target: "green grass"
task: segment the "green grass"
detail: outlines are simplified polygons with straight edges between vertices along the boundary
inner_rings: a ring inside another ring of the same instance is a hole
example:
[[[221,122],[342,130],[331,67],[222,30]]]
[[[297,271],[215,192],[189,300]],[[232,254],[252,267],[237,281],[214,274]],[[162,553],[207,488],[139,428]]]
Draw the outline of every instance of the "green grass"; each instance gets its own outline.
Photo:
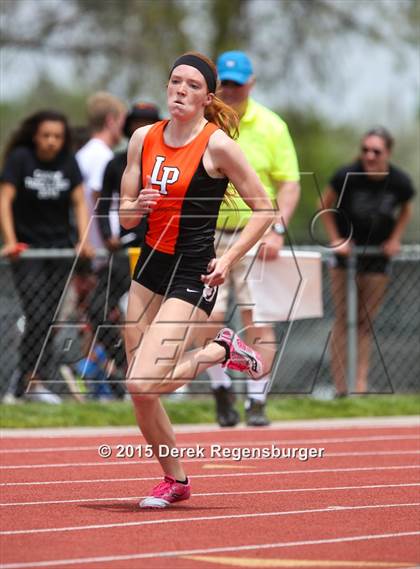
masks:
[[[66,402],[58,406],[38,403],[24,403],[16,405],[0,405],[0,428],[28,428],[82,426],[121,426],[136,425],[130,402],[97,403],[93,402],[79,404]],[[302,419],[412,415],[420,413],[420,394],[410,395],[374,395],[327,401],[316,400],[309,397],[270,397],[268,404],[268,415],[272,421]],[[186,400],[178,401],[165,400],[165,406],[173,423],[178,424],[214,423],[214,404],[211,397],[196,396]],[[238,401],[238,409],[242,413],[243,405]]]

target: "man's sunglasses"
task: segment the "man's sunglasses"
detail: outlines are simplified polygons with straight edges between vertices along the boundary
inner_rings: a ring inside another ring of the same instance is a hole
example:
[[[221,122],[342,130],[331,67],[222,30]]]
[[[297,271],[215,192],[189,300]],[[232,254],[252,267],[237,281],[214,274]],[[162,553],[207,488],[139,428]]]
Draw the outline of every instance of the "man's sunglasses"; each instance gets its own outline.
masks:
[[[222,87],[238,87],[238,88],[243,86],[241,84],[231,80],[222,80],[221,83]]]
[[[378,157],[379,156],[382,154],[383,154],[383,150],[378,149],[365,146],[363,146],[361,147],[361,151],[363,154],[367,154],[370,152],[374,153],[374,155]]]

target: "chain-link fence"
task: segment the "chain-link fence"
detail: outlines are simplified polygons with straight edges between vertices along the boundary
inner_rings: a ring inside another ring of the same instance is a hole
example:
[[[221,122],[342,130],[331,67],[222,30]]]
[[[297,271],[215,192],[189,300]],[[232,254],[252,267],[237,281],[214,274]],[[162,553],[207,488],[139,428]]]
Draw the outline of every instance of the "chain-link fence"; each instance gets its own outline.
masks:
[[[385,287],[385,292],[375,317],[368,318],[364,299],[360,297],[363,275],[357,272],[354,276],[347,274],[349,281],[345,286],[341,299],[345,321],[341,346],[343,352],[341,359],[342,371],[350,392],[356,388],[356,377],[350,378],[357,375],[361,349],[357,340],[361,333],[357,326],[363,314],[366,318],[365,326],[371,338],[369,360],[368,380],[365,393],[384,393],[418,391],[420,387],[420,366],[419,351],[420,329],[420,298],[418,292],[420,273],[420,246],[406,246],[392,262],[388,281]],[[322,267],[324,317],[319,319],[301,320],[290,323],[281,323],[277,325],[278,338],[283,350],[272,391],[283,393],[306,393],[321,392],[324,387],[334,385],[331,362],[334,350],[332,333],[336,315],[332,291],[331,256],[324,252]],[[359,306],[351,305],[350,309],[353,313],[348,314],[349,298],[347,287],[357,296]],[[346,367],[345,354],[350,351],[349,364]],[[354,335],[354,342],[349,341],[349,336]]]
[[[68,394],[80,400],[82,396],[111,399],[124,397],[125,358],[122,333],[127,293],[130,283],[129,263],[125,252],[109,257],[104,251],[97,256],[94,272],[89,261],[74,258],[74,250],[38,250],[24,252],[20,259],[11,263],[1,260],[0,285],[0,315],[1,339],[0,362],[0,393],[21,396],[26,392],[30,381],[30,389],[26,395],[30,399],[54,403],[60,401],[54,394]]]
[[[61,395],[65,393],[80,399],[80,393],[93,398],[120,398],[124,396],[125,357],[121,331],[126,307],[127,293],[130,281],[127,251],[109,257],[103,253],[98,258],[104,264],[93,272],[82,262],[75,262],[72,251],[34,250],[25,252],[17,263],[0,260],[0,397],[11,392],[20,395],[25,391],[28,376],[42,378],[41,388],[35,383],[34,395],[49,390]],[[344,331],[332,334],[337,308],[333,301],[329,263],[331,255],[323,249],[322,278],[324,316],[320,318],[277,323],[278,354],[272,392],[309,394],[334,384],[331,370],[335,347],[344,379],[351,382],[348,390],[354,389],[363,348],[358,341],[358,319],[366,308],[363,297],[356,307],[346,287],[342,290],[345,322]],[[382,393],[419,390],[419,342],[420,302],[418,293],[420,246],[406,246],[392,262],[390,278],[376,318],[367,318],[364,325],[371,339],[367,393]],[[201,394],[210,390],[206,377],[201,376],[189,391]],[[360,292],[362,281],[357,273],[352,294]],[[347,312],[349,296],[353,314]],[[347,348],[351,353],[346,363]],[[373,291],[379,290],[375,282]]]

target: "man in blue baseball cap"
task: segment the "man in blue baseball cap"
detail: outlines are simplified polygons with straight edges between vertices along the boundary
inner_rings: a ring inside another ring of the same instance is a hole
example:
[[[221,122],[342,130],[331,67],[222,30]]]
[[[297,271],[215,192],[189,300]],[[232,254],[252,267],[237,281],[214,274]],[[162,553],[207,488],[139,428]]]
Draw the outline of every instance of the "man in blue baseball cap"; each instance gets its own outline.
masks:
[[[284,243],[285,230],[299,199],[299,170],[295,149],[286,124],[278,115],[250,98],[250,93],[255,84],[255,78],[252,64],[248,56],[242,51],[229,51],[220,55],[217,62],[218,73],[221,84],[221,99],[235,109],[240,118],[238,142],[252,167],[256,170],[267,192],[278,209],[276,221],[261,241],[259,256],[268,262],[277,258]],[[253,301],[246,280],[248,264],[244,261],[236,264],[232,270],[226,283],[221,287],[212,317],[215,322],[223,322],[228,306],[229,288],[234,287],[237,306],[241,307],[241,317],[247,343],[252,345],[255,340],[252,309]],[[244,202],[237,196],[234,209],[227,203],[222,204],[217,224],[219,230],[215,240],[218,245],[217,257],[221,254],[232,240],[237,238],[249,219],[251,212]],[[234,426],[239,420],[239,415],[233,406],[234,396],[230,378],[219,364],[207,370],[211,380],[212,388],[216,401],[218,422],[222,426]],[[269,375],[257,382],[251,381],[247,382],[247,399],[245,403],[246,421],[249,426],[264,426],[270,424],[265,412],[265,407],[269,381]],[[263,343],[275,345],[275,335],[272,326],[258,327],[258,336]]]
[[[217,66],[219,78],[221,85],[221,95],[224,102],[235,109],[238,113],[241,120],[244,115],[249,102],[250,93],[255,84],[255,79],[252,64],[250,60],[246,54],[240,51],[230,51],[222,54],[217,61]]]
[[[218,59],[217,64],[218,73],[220,81],[232,81],[238,84],[242,85],[246,84],[253,75],[253,68],[250,60],[246,54],[240,51],[231,51],[223,53]]]

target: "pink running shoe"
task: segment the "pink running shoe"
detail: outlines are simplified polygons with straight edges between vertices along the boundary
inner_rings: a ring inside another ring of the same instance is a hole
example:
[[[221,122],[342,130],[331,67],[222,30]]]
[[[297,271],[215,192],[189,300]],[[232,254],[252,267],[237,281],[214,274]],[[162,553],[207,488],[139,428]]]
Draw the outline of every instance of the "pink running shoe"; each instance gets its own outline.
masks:
[[[242,371],[246,371],[252,379],[257,380],[261,378],[263,374],[263,366],[260,355],[241,340],[239,336],[235,332],[228,328],[223,328],[218,333],[214,341],[221,343],[227,346],[230,354],[227,360],[221,365],[224,367],[235,370]]]
[[[191,487],[190,483],[184,484],[178,482],[172,477],[168,475],[165,475],[164,480],[153,488],[151,496],[148,496],[139,503],[140,508],[166,508],[172,503],[188,499],[191,493]]]

